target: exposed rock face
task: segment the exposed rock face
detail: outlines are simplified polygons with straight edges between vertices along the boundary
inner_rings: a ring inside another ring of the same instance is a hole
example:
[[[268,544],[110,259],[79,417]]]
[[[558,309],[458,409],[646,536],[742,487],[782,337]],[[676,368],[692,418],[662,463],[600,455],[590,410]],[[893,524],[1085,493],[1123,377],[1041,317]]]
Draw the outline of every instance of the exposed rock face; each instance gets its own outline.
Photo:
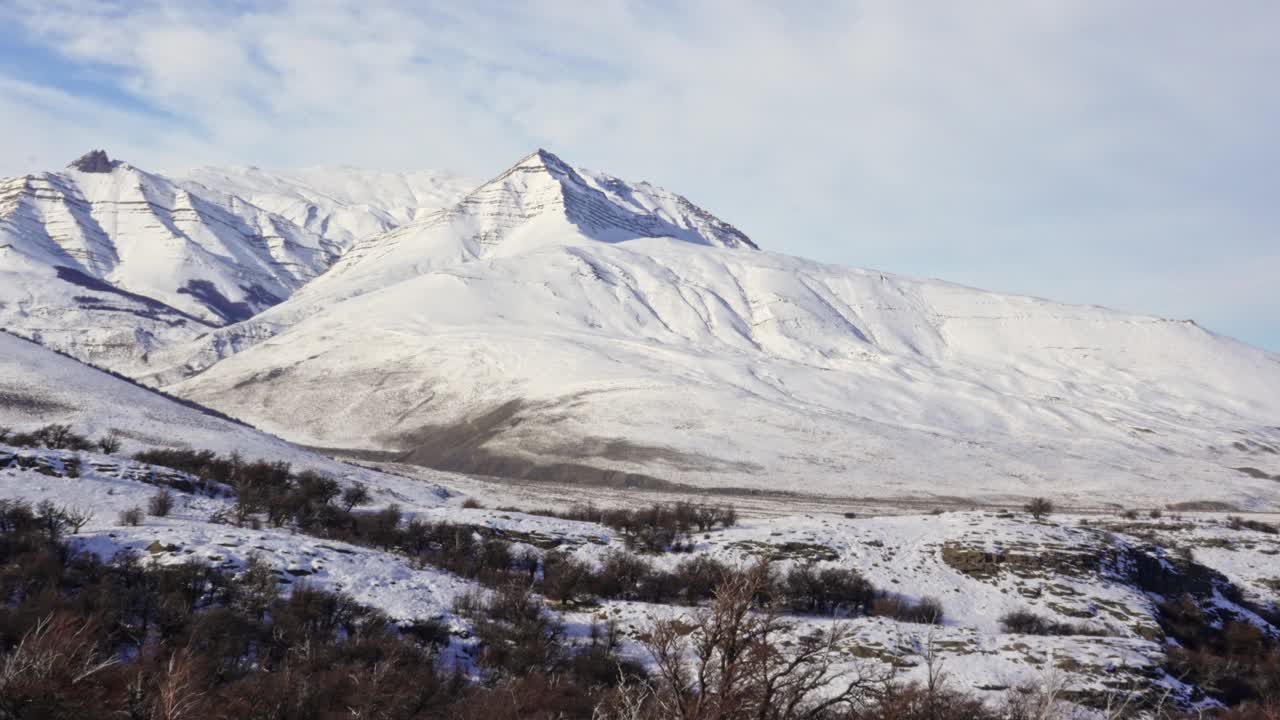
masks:
[[[74,169],[84,172],[91,173],[110,173],[117,164],[109,158],[105,151],[100,149],[96,149],[87,153],[71,163],[68,167]]]
[[[942,561],[959,572],[980,579],[997,577],[1003,571],[1020,577],[1043,575],[1072,577],[1097,573],[1102,565],[1101,554],[1093,550],[1041,543],[1036,545],[1012,545],[1008,547],[987,548],[949,540],[942,545],[941,554]]]

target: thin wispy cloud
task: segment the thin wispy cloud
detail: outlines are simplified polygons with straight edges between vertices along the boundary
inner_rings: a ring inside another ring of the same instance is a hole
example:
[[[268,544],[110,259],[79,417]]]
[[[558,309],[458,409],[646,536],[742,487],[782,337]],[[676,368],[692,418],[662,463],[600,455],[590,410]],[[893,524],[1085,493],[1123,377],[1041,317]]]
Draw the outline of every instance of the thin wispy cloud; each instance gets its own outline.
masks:
[[[863,2],[788,4],[733,2],[376,3],[331,1],[270,3],[18,2],[0,11],[0,20],[16,31],[0,42],[0,174],[58,167],[90,146],[101,146],[142,166],[175,170],[203,163],[278,166],[345,164],[391,168],[438,167],[482,178],[536,146],[549,147],[570,161],[674,188],[738,225],[771,250],[1014,291],[1198,320],[1212,328],[1280,350],[1280,293],[1268,278],[1280,277],[1280,216],[1273,189],[1280,186],[1280,98],[1270,74],[1280,63],[1280,5],[1242,0],[1226,7],[1150,2]]]

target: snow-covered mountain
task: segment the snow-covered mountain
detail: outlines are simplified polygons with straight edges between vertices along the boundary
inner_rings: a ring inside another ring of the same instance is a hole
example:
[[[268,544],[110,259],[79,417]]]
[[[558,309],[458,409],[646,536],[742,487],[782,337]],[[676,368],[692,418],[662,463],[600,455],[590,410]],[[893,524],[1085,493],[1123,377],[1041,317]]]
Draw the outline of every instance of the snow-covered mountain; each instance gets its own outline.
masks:
[[[235,197],[208,197],[95,150],[60,172],[44,172],[4,180],[0,189],[0,323],[90,360],[119,363],[137,360],[158,347],[195,336],[213,327],[244,319],[280,301],[328,267],[338,255],[339,247],[281,217]]]
[[[356,235],[382,232],[461,197],[462,182],[441,173],[382,173],[343,169],[315,169],[277,176],[255,168],[223,170],[204,168],[178,180],[148,172],[94,150],[60,172],[45,172],[0,180],[0,325],[92,362],[136,373],[154,351],[196,337],[212,328],[244,320],[281,301],[329,267],[349,246]]]
[[[355,244],[332,268],[283,302],[249,319],[153,355],[151,381],[306,444],[384,452],[427,465],[481,473],[584,482],[626,482],[865,497],[1003,498],[1047,494],[1076,503],[1217,501],[1245,507],[1276,506],[1280,495],[1280,357],[1180,322],[826,265],[758,250],[745,235],[671,192],[572,167],[541,150],[448,208]]]
[[[243,199],[281,216],[345,249],[359,239],[387,231],[456,202],[474,187],[474,183],[447,173],[435,171],[391,172],[342,167],[337,168],[317,167],[294,171],[266,171],[256,167],[201,167],[181,175],[179,182],[193,191],[207,193],[211,190]]]

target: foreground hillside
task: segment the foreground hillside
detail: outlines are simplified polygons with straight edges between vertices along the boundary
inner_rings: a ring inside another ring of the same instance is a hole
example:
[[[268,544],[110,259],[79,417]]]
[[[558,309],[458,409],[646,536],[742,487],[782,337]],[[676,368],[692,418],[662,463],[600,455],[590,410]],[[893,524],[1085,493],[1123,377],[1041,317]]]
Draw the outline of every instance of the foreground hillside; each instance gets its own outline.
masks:
[[[31,433],[49,425],[63,426],[73,433],[94,442],[107,439],[118,444],[121,452],[131,453],[147,449],[183,447],[209,450],[223,454],[238,453],[249,459],[270,458],[342,477],[363,478],[375,473],[355,467],[347,466],[194,404],[161,395],[151,389],[87,365],[32,342],[0,331],[0,428],[7,434]]]
[[[0,558],[6,561],[5,583],[24,583],[22,547],[45,532],[24,530],[25,516],[57,518],[69,549],[86,554],[66,569],[80,583],[92,557],[109,564],[99,579],[152,567],[159,587],[189,588],[167,598],[149,636],[136,592],[105,609],[130,630],[88,655],[102,659],[113,642],[161,661],[230,663],[217,673],[190,668],[190,703],[242,683],[229,708],[252,696],[300,708],[327,707],[314,688],[327,687],[351,706],[380,707],[384,717],[474,717],[444,712],[471,703],[442,680],[454,672],[560,717],[597,717],[635,702],[653,714],[608,717],[669,717],[651,703],[665,696],[659,637],[670,629],[699,638],[701,617],[724,601],[723,574],[769,561],[765,603],[746,617],[767,618],[766,606],[778,613],[770,641],[782,666],[823,637],[826,684],[810,699],[827,697],[849,684],[859,691],[824,714],[776,716],[859,719],[973,717],[1058,718],[1172,713],[1263,700],[1280,689],[1266,679],[1277,662],[1277,527],[1271,523],[1214,516],[1069,517],[979,512],[863,519],[827,516],[739,519],[677,506],[627,511],[582,507],[560,513],[484,509],[413,489],[386,475],[370,479],[370,496],[344,505],[346,493],[318,491],[315,476],[277,477],[281,494],[262,494],[267,476],[192,474],[113,455],[0,445]],[[958,715],[910,714],[895,702],[922,691],[912,683],[940,691]],[[18,592],[20,615],[0,608],[0,640],[12,647],[22,637],[3,634],[50,597]],[[127,662],[110,672],[143,671],[149,699],[168,676]],[[330,656],[357,685],[313,675]],[[398,682],[375,697],[353,691],[389,672]],[[259,635],[259,661],[248,664],[235,648]],[[547,698],[525,685],[531,677],[563,691]],[[225,643],[182,646],[218,628]],[[401,706],[409,689],[432,698]],[[103,704],[124,701],[102,686]],[[87,689],[54,694],[67,703]],[[300,676],[279,672],[287,658]],[[233,622],[229,611],[254,613]]]

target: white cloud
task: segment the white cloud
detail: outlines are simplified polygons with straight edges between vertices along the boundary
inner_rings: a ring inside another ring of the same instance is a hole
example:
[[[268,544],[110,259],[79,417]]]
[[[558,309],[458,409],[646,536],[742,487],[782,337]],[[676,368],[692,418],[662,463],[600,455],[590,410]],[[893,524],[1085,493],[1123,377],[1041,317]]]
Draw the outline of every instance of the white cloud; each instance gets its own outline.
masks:
[[[22,138],[25,155],[0,156],[0,172],[61,164],[92,144],[167,168],[205,162],[295,165],[325,162],[390,167],[443,167],[479,177],[496,172],[534,146],[546,146],[579,163],[667,184],[726,217],[772,249],[856,264],[878,264],[901,272],[990,278],[990,285],[1078,301],[1112,303],[1156,313],[1192,315],[1231,331],[1232,310],[1255,300],[1229,280],[1176,290],[1155,282],[1149,297],[1132,298],[1134,277],[1179,277],[1178,264],[1227,257],[1280,274],[1274,253],[1280,218],[1269,192],[1280,176],[1274,128],[1280,119],[1280,98],[1269,77],[1280,56],[1272,31],[1280,22],[1280,5],[1240,0],[1230,8],[1152,2],[946,2],[886,0],[778,5],[742,2],[469,4],[290,0],[229,15],[220,4],[32,2],[11,13],[32,39],[76,61],[113,67],[122,89],[178,124],[82,99],[74,115],[56,107],[0,111],[0,131]],[[1280,327],[1273,325],[1252,338],[1280,348]],[[12,128],[25,122],[59,132]],[[1280,317],[1280,299],[1263,306]]]

